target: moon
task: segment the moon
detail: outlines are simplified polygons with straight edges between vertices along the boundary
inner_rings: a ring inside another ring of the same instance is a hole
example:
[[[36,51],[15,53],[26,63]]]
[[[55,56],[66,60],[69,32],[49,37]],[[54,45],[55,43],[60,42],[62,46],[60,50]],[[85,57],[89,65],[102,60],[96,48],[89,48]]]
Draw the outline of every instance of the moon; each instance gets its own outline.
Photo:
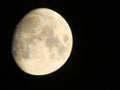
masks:
[[[66,62],[70,56],[72,49],[73,43],[73,39],[71,30],[66,20],[59,14],[57,12],[47,8],[39,8],[31,11],[22,18],[20,22],[16,25],[15,31],[13,35],[12,46],[11,52],[13,56],[14,60],[20,69],[26,73],[33,75],[46,75],[54,72],[61,68]]]

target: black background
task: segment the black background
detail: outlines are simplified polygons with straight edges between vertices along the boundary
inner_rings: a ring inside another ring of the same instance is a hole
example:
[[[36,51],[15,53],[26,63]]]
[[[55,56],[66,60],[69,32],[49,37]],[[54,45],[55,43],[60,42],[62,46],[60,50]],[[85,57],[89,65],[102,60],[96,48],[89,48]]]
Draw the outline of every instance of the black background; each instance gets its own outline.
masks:
[[[54,0],[17,0],[15,1],[7,1],[1,2],[2,9],[1,12],[2,17],[1,18],[1,22],[0,39],[0,56],[1,54],[0,63],[0,88],[19,89],[24,89],[51,90],[66,90],[64,89],[70,90],[68,89],[75,90],[86,90],[90,89],[101,90],[109,90],[111,89],[114,82],[117,78],[112,74],[116,72],[113,69],[115,62],[113,62],[114,54],[114,49],[112,46],[111,37],[111,33],[106,31],[102,29],[104,21],[101,21],[101,14],[99,17],[97,12],[100,10],[97,7],[97,3],[96,6],[94,6],[88,2],[84,3],[80,1]],[[15,63],[11,54],[11,46],[12,38],[16,25],[20,21],[22,17],[30,11],[36,8],[40,8],[42,7],[49,8],[54,10],[62,15],[67,21],[71,28],[73,36],[73,41],[74,41],[71,55],[67,63],[61,68],[57,71],[49,75],[45,76],[33,76],[25,73],[20,70]]]

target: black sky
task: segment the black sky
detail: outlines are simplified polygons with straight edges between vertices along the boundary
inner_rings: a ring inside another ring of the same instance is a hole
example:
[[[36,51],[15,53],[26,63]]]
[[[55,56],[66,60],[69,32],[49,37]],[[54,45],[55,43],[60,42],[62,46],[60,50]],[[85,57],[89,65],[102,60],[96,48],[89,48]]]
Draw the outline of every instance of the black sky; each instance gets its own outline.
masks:
[[[107,31],[103,31],[103,30],[100,26],[101,22],[99,21],[99,17],[101,17],[96,14],[98,10],[97,8],[88,2],[83,4],[83,2],[75,0],[74,1],[60,0],[16,0],[12,1],[7,1],[1,2],[2,10],[1,16],[2,14],[1,20],[2,24],[0,32],[0,41],[1,45],[0,50],[1,57],[0,62],[0,83],[1,81],[0,87],[3,88],[17,89],[18,88],[25,89],[25,88],[29,89],[34,88],[32,89],[45,90],[66,90],[64,89],[70,90],[68,89],[75,90],[86,90],[90,89],[101,90],[108,90],[113,87],[112,86],[114,78],[111,71],[113,70],[112,66],[114,66],[113,57],[114,59],[114,50],[111,43],[111,38]],[[15,63],[11,54],[11,46],[12,38],[16,25],[21,19],[22,17],[30,11],[36,8],[40,8],[42,7],[49,8],[54,10],[63,16],[67,21],[70,26],[71,30],[72,30],[74,43],[73,45],[73,49],[70,57],[67,63],[61,68],[58,71],[47,76],[43,76],[37,77],[29,75],[23,72],[19,69]]]

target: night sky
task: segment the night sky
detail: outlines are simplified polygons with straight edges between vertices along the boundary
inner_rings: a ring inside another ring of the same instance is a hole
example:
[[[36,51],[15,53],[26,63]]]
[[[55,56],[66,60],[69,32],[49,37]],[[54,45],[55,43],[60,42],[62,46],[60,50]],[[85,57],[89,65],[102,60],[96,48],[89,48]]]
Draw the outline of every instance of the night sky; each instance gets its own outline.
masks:
[[[102,17],[96,14],[98,10],[97,8],[88,2],[87,3],[75,0],[71,1],[63,0],[18,0],[10,1],[12,0],[8,1],[1,2],[2,6],[1,15],[2,15],[1,19],[2,25],[1,23],[0,38],[0,46],[0,90],[2,90],[1,88],[8,88],[12,90],[15,89],[19,89],[46,90],[91,90],[89,89],[94,90],[92,89],[99,90],[111,90],[114,80],[118,79],[112,74],[116,72],[113,70],[113,66],[115,66],[114,57],[114,50],[112,46],[111,35],[111,33],[104,30],[103,25],[104,21],[99,21],[100,17]],[[65,65],[57,71],[49,75],[45,76],[33,76],[25,73],[19,69],[19,68],[14,61],[14,60],[11,54],[11,45],[13,34],[15,30],[15,28],[18,23],[22,18],[22,17],[30,11],[37,8],[44,8],[42,7],[47,8],[54,10],[64,17],[70,26],[73,36],[73,47],[72,52],[69,59]]]

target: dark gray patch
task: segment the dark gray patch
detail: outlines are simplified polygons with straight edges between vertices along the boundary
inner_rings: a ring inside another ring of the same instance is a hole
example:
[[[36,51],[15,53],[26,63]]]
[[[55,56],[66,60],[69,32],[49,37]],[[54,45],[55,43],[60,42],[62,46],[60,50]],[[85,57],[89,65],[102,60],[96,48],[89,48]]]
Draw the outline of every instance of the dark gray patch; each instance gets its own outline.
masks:
[[[54,48],[52,47],[57,47],[60,43],[58,38],[54,36],[54,30],[53,29],[55,28],[50,28],[53,26],[46,25],[43,27],[43,31],[42,29],[40,36],[39,37],[40,41],[42,39],[46,39],[46,46],[50,49]]]
[[[63,41],[66,42],[69,40],[69,37],[66,35],[63,36]]]
[[[11,52],[14,57],[18,57],[18,51],[17,50],[13,48]]]
[[[51,26],[45,25],[42,30],[41,32],[41,36],[44,35],[42,36],[50,37],[54,35],[54,31],[52,27],[51,29]]]
[[[43,37],[40,36],[42,35],[37,35],[37,39],[41,41],[42,39],[43,41]]]
[[[49,38],[53,37],[54,33],[53,27],[52,29],[50,26],[46,25],[42,28],[40,35],[39,33],[36,37],[36,38],[41,41],[42,40],[47,39],[47,42],[49,39],[47,38]],[[51,41],[51,39],[49,43],[53,42]]]
[[[57,50],[58,54],[60,54],[60,55],[64,53],[66,49],[66,47],[61,45],[62,46],[59,46]]]
[[[29,34],[37,32],[33,29],[35,29],[36,26],[37,28],[37,23],[39,22],[38,18],[32,17],[29,17],[22,19],[18,25],[17,26],[18,30],[19,28],[21,33],[25,33]]]
[[[51,48],[56,47],[60,45],[59,39],[56,37],[47,37],[46,41],[46,45],[49,49],[53,49]]]
[[[36,37],[39,41],[44,40],[46,36],[42,35],[43,34],[40,34],[36,35]]]
[[[20,42],[14,42],[13,47],[13,48],[12,52],[15,57],[19,57],[27,59],[28,57],[29,59],[29,49],[27,44],[29,44],[25,41],[21,40],[18,41]]]
[[[14,49],[13,48],[11,52],[15,60],[20,60],[20,56],[21,57],[18,51],[19,50]]]
[[[28,44],[29,44],[33,43],[36,38],[36,36],[35,35],[31,35],[28,39],[27,37],[28,41],[27,39]]]
[[[26,59],[30,58],[29,57],[29,50],[28,45],[24,45],[24,47],[25,48],[21,49],[21,57],[25,58]]]

